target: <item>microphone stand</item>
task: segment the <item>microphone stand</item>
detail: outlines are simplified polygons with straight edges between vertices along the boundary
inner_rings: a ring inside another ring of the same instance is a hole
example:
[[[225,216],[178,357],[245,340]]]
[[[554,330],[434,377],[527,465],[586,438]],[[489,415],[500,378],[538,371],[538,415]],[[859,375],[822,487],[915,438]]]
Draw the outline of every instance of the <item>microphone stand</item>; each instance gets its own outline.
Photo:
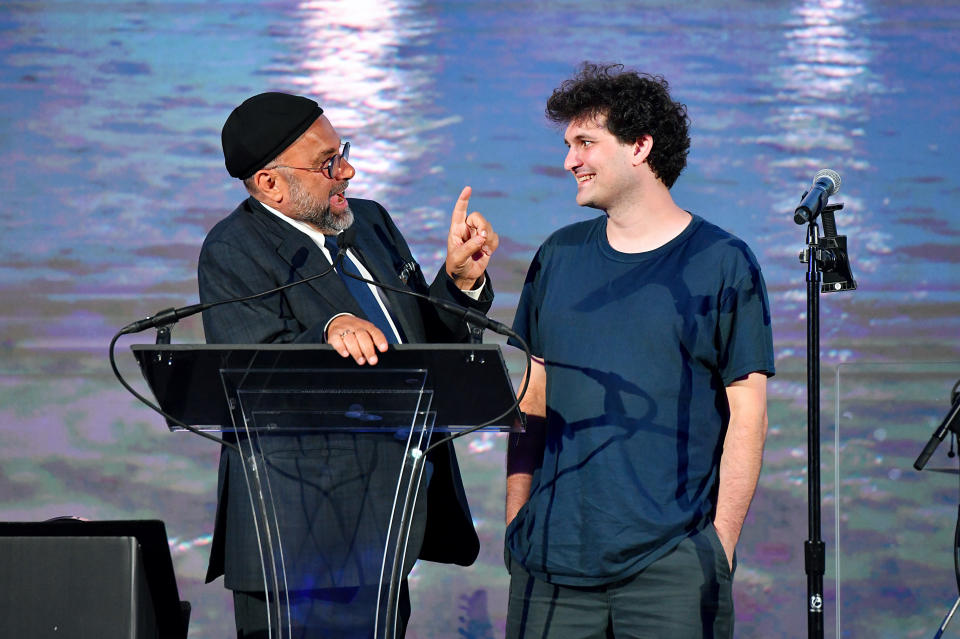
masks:
[[[856,283],[852,278],[846,253],[846,237],[837,235],[833,213],[842,208],[843,204],[825,206],[822,213],[825,234],[822,238],[815,216],[809,219],[806,236],[807,247],[800,255],[800,261],[807,265],[807,393],[808,501],[808,538],[804,544],[804,562],[807,579],[807,614],[809,639],[822,639],[824,635],[823,604],[823,579],[825,572],[825,545],[821,536],[820,380],[820,293],[856,289]]]
[[[960,379],[954,384],[951,394],[951,408],[920,454],[914,464],[914,468],[919,471],[923,470],[936,448],[949,433],[952,438],[960,435],[960,391]],[[960,501],[958,501],[958,510],[953,543],[953,560],[955,577],[959,594],[960,592]],[[940,639],[960,604],[960,594],[946,615],[933,638]],[[954,457],[952,439],[948,457]]]
[[[820,419],[819,296],[822,276],[815,248],[819,243],[819,228],[815,221],[810,221],[807,231],[808,258],[807,263],[807,380],[808,398],[807,409],[808,431],[807,445],[808,449],[808,538],[804,545],[805,571],[807,577],[808,635],[811,639],[824,637],[823,610],[823,576],[825,572],[825,545],[821,538],[820,429]]]

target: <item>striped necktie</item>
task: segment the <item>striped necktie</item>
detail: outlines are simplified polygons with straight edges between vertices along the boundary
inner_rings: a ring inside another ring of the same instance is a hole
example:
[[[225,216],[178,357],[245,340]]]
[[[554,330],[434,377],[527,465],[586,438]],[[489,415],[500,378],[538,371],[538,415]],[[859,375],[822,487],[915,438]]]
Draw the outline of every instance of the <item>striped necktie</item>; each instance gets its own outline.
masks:
[[[336,271],[345,285],[348,291],[361,308],[366,319],[375,324],[384,334],[389,344],[397,344],[396,334],[391,327],[384,310],[370,288],[368,284],[348,276],[347,273],[360,277],[362,276],[353,260],[345,253]],[[325,235],[325,246],[330,251],[331,259],[335,261],[339,250],[337,245],[335,236]]]

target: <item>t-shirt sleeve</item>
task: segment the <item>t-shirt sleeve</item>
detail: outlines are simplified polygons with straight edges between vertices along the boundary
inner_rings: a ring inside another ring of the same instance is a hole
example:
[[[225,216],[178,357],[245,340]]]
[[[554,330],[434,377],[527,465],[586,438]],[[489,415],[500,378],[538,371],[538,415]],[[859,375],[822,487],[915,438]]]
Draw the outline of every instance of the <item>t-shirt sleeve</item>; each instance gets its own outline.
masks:
[[[775,374],[771,313],[765,285],[759,266],[748,249],[745,262],[739,270],[735,284],[724,289],[722,295],[718,323],[719,360],[718,365],[725,386],[742,377],[754,372],[763,372],[769,377]]]
[[[533,259],[527,273],[518,304],[512,328],[528,345],[533,355],[542,355],[539,332],[539,316],[542,303],[541,294],[541,276],[543,269],[544,248],[541,247]],[[521,343],[511,336],[506,343],[522,349]]]

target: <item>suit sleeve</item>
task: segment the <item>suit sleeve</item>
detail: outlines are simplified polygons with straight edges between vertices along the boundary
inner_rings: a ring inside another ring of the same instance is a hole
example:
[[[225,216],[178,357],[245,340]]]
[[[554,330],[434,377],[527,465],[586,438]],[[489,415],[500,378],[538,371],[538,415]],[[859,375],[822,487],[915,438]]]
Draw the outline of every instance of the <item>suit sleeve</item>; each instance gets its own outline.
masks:
[[[483,291],[477,301],[462,292],[446,272],[442,265],[430,288],[430,295],[441,299],[445,299],[467,308],[471,308],[486,314],[491,307],[494,294],[489,274],[484,274],[487,279]],[[463,318],[435,308],[430,308],[425,313],[425,322],[429,334],[444,334],[449,337],[443,340],[433,339],[433,341],[466,342],[469,336],[469,331]]]
[[[248,301],[224,304],[203,311],[203,323],[207,343],[267,343],[322,342],[324,321],[316,322],[313,327],[303,327],[291,311],[287,296],[281,292]],[[267,265],[263,264],[249,250],[224,241],[212,241],[204,244],[198,263],[198,279],[200,300],[203,304],[249,296],[284,284]]]

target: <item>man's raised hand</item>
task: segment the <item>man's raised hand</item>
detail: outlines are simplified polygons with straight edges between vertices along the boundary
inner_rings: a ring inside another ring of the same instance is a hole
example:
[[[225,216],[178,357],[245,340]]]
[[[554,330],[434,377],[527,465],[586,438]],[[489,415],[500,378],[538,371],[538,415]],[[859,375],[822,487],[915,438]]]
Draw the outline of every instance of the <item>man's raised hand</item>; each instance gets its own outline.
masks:
[[[491,256],[498,246],[499,238],[485,218],[476,211],[467,215],[470,196],[473,190],[468,185],[462,191],[454,207],[447,245],[446,270],[459,289],[468,290],[476,287],[477,280],[483,277]]]

